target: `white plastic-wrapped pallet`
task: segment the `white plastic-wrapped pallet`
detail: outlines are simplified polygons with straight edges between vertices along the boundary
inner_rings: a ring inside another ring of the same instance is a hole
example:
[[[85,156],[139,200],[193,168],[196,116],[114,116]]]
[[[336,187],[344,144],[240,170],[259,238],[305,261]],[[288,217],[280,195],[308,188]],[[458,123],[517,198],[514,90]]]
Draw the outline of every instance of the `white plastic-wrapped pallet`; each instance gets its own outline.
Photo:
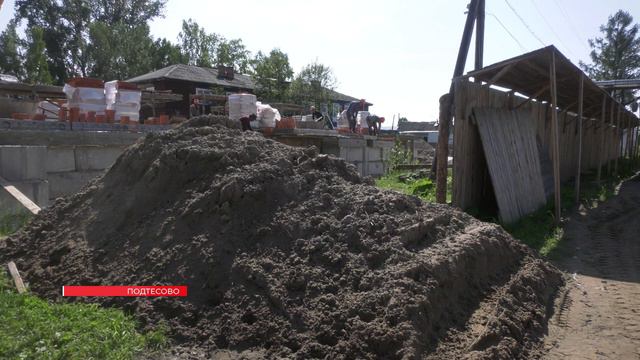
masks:
[[[256,114],[257,116],[256,96],[252,94],[231,94],[228,97],[229,119],[234,120],[238,120],[242,117],[248,116],[252,114]]]
[[[124,89],[119,86],[119,81],[116,80],[105,83],[105,97],[108,110],[115,110],[115,118],[119,120],[121,116],[128,116],[130,120],[137,121],[139,120],[139,115],[141,100],[141,91],[138,90]]]
[[[271,127],[275,127],[276,123],[276,120],[280,120],[281,118],[279,111],[267,104],[262,104],[261,102],[257,102],[256,105],[257,109],[257,113],[258,127],[262,128]]]
[[[341,112],[338,117],[338,128],[349,128],[349,124],[346,110],[345,110]]]
[[[96,114],[104,114],[106,107],[104,88],[75,87],[65,83],[63,91],[66,95],[69,108],[79,108],[80,113],[86,113],[93,110]]]
[[[367,111],[359,111],[357,114],[356,120],[358,125],[363,128],[368,126],[366,122],[366,118],[371,114]]]

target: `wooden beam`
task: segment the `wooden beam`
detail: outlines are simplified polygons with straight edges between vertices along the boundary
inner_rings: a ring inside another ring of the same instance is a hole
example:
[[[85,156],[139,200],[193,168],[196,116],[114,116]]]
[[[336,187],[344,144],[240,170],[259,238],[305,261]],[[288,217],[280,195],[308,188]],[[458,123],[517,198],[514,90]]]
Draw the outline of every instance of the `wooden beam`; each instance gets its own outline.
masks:
[[[485,0],[479,0],[478,3],[476,12],[477,12],[476,18],[475,51],[475,70],[480,70],[483,66],[483,55],[484,45],[485,11]]]
[[[26,292],[26,288],[21,277],[15,264],[12,260],[7,264],[10,275],[13,279],[17,289],[18,293],[22,294],[22,293]]]
[[[0,185],[11,195],[33,214],[38,214],[41,210],[41,208],[8,181],[2,177],[0,177]]]
[[[603,95],[602,107],[601,116],[601,127],[600,146],[600,150],[598,156],[597,181],[596,181],[599,186],[601,182],[602,165],[604,154],[604,132],[606,112],[606,107],[607,95]]]
[[[525,100],[519,104],[514,108],[514,110],[519,108],[534,99],[535,99],[546,91],[550,88],[550,84],[546,84],[546,85],[542,87],[542,88]]]
[[[576,198],[576,205],[579,205],[580,201],[580,187],[581,165],[582,152],[583,132],[583,113],[584,91],[584,75],[585,74],[581,73],[580,78],[579,92],[578,101],[578,114],[577,118],[578,124],[578,148],[577,165],[575,181]]]
[[[617,113],[616,126],[615,130],[614,135],[615,140],[618,141],[618,145],[616,148],[616,153],[614,165],[614,174],[618,175],[618,160],[622,155],[622,144],[623,146],[622,137],[622,133],[621,129],[622,121],[621,117],[622,115],[622,105],[618,102],[618,109]]]
[[[552,158],[554,179],[555,211],[555,222],[557,226],[560,223],[561,219],[561,203],[560,174],[559,141],[559,129],[558,125],[557,102],[556,64],[555,51],[551,51],[551,60],[549,72],[551,93],[552,128]]]
[[[504,67],[490,79],[487,83],[489,85],[493,85],[501,78],[513,68],[516,65],[512,63]]]
[[[471,0],[456,62],[448,96],[440,98],[440,105],[441,113],[439,129],[439,135],[435,159],[437,172],[436,173],[436,201],[440,203],[445,203],[446,199],[448,170],[447,172],[448,154],[449,128],[453,116],[452,109],[454,94],[454,87],[456,79],[463,74],[472,36],[474,23],[475,22],[478,8],[478,0]],[[445,116],[442,116],[443,107]],[[443,99],[447,102],[443,104]]]

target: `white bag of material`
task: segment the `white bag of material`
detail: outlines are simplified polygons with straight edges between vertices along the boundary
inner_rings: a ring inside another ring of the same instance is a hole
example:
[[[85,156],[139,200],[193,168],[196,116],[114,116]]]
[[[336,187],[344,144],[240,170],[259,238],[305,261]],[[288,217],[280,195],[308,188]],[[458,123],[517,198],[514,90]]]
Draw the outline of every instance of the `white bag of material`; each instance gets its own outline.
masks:
[[[271,127],[275,127],[276,121],[281,119],[281,117],[278,110],[274,108],[267,104],[262,104],[261,102],[257,102],[256,105],[257,109],[257,113],[258,127],[262,128]]]
[[[252,94],[233,94],[228,96],[228,100],[229,116],[230,120],[238,120],[243,117],[253,114],[257,115],[256,96]]]
[[[362,128],[364,128],[368,127],[366,120],[366,118],[371,114],[367,111],[359,111],[357,114],[356,120],[357,124],[358,125]]]

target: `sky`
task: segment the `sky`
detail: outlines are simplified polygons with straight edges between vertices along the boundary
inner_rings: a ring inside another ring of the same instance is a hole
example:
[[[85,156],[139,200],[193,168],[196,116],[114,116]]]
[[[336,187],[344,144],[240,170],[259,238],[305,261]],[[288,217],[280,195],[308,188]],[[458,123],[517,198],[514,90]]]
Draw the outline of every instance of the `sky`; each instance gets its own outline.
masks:
[[[150,24],[152,35],[176,41],[183,19],[193,19],[208,31],[218,33],[229,39],[240,38],[251,53],[278,48],[287,53],[294,71],[299,71],[304,65],[317,61],[331,67],[338,82],[336,91],[358,98],[363,98],[375,105],[369,111],[386,118],[385,127],[397,120],[399,114],[411,121],[435,121],[438,116],[438,98],[449,89],[464,25],[467,0],[268,0],[207,1],[203,0],[168,0],[164,17],[156,19]],[[552,44],[577,65],[579,60],[590,63],[588,39],[600,36],[599,28],[610,15],[621,9],[628,11],[640,23],[640,0],[486,0],[484,65],[489,65]],[[6,0],[0,10],[0,30],[4,28],[13,14],[14,0]],[[475,52],[473,39],[465,71],[472,70]]]

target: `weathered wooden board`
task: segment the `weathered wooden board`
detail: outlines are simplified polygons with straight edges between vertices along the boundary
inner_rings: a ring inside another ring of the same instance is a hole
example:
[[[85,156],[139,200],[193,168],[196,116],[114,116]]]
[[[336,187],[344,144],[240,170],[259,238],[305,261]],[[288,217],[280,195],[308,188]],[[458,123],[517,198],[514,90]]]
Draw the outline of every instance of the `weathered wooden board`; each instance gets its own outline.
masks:
[[[23,205],[27,209],[34,214],[38,214],[41,210],[41,208],[25,195],[13,185],[8,181],[2,177],[0,177],[0,186],[5,190]]]
[[[536,134],[530,112],[485,108],[479,108],[473,110],[473,115],[477,123],[499,210],[501,220],[506,223],[512,222],[527,214],[534,212],[545,204],[546,200],[541,171]]]

